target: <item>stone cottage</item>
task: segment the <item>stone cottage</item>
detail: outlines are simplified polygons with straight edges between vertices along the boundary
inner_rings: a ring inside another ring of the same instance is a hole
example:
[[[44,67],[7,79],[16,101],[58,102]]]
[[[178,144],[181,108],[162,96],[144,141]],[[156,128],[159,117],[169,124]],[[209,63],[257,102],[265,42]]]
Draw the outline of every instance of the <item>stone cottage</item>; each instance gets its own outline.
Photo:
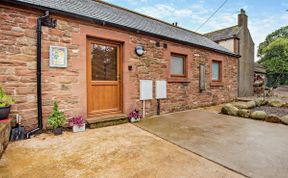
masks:
[[[47,123],[47,118],[52,109],[53,101],[57,100],[61,109],[68,117],[81,113],[87,116],[87,120],[120,114],[127,114],[134,109],[143,110],[142,103],[139,98],[139,80],[152,80],[155,87],[155,80],[165,80],[167,84],[167,98],[161,101],[161,113],[174,112],[202,106],[227,102],[235,99],[237,95],[237,77],[238,55],[207,38],[202,35],[138,13],[100,1],[88,0],[52,0],[48,1],[38,0],[1,0],[0,5],[0,77],[1,85],[17,102],[12,109],[12,114],[21,114],[26,130],[42,126],[39,122],[43,120],[43,126]],[[146,101],[145,109],[148,116],[157,114],[157,102],[153,92],[153,99]],[[203,72],[200,76],[200,66],[202,66]]]
[[[253,88],[254,78],[254,46],[255,46],[248,27],[248,17],[242,8],[238,17],[238,25],[230,27],[212,32],[205,34],[205,36],[209,38],[225,48],[229,49],[235,53],[240,54],[239,65],[239,72],[238,84],[239,82],[238,89],[238,96],[242,97],[245,96],[253,96],[254,92]]]

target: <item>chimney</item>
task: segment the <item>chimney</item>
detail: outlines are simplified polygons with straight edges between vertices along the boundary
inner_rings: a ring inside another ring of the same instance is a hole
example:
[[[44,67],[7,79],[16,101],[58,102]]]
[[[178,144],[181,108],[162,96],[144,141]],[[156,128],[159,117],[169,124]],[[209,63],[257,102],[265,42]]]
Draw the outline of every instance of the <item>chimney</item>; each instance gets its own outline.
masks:
[[[242,26],[247,28],[248,24],[248,16],[246,14],[245,10],[241,9],[240,12],[240,14],[238,16],[238,26],[241,27],[242,27]]]

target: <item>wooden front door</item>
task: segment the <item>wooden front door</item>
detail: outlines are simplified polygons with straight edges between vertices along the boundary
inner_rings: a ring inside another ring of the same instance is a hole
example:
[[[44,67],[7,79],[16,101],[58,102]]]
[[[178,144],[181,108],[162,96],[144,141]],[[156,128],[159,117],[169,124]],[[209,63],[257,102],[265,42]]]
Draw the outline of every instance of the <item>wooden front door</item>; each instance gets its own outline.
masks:
[[[122,82],[121,84],[122,74],[121,67],[122,59],[121,61],[122,48],[121,44],[106,41],[98,40],[88,40],[87,61],[88,97],[88,116],[90,117],[111,114],[115,114],[122,113]]]

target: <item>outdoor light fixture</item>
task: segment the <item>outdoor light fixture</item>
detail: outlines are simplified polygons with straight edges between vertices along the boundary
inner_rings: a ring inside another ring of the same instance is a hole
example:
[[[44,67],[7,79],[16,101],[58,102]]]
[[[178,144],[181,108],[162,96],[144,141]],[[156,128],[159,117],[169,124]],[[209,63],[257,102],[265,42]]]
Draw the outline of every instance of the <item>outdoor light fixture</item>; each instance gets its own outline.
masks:
[[[144,49],[142,45],[138,44],[135,48],[135,51],[138,56],[142,56],[144,53]]]

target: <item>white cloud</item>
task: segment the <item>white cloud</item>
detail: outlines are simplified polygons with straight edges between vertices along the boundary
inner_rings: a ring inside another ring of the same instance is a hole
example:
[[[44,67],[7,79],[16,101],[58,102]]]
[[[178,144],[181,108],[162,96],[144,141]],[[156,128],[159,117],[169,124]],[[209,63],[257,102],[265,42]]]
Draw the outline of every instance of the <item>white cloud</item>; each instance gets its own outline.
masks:
[[[124,0],[126,4],[127,3],[130,5],[134,5],[134,6],[138,5],[142,3],[146,3],[148,1],[146,0]],[[107,2],[110,3],[114,3],[117,1],[115,0],[102,0]]]
[[[288,21],[288,13],[286,14],[281,16],[281,19],[285,21]]]
[[[192,10],[187,8],[181,9],[177,9],[171,4],[155,4],[157,5],[150,6],[146,6],[138,8],[135,10],[141,13],[145,14],[152,17],[162,19],[173,18],[177,19],[178,18],[184,18],[193,15],[193,14]]]
[[[242,1],[229,2],[213,17],[199,30],[199,33],[205,33],[228,27],[232,26],[237,25],[237,16],[239,12],[240,8],[245,9],[248,15],[249,27],[253,40],[255,43],[255,54],[257,53],[258,45],[265,40],[266,36],[282,26],[287,25],[288,17],[288,11],[282,15],[273,14],[275,15],[268,14],[267,12],[263,12],[254,16],[248,14],[258,8],[251,5],[252,6],[247,6],[249,0],[240,0]],[[160,1],[158,3],[151,5],[148,0],[122,0],[127,3],[134,6],[133,10],[137,11],[143,14],[159,19],[166,21],[170,23],[174,22],[178,22],[179,26],[190,29],[194,31],[215,11],[215,7],[211,7],[203,0],[196,0],[192,2],[187,0],[178,0]],[[183,7],[179,6],[179,4],[189,4]],[[111,2],[116,2],[116,0],[105,0]],[[288,7],[288,3],[284,2],[286,3],[281,5],[283,5]],[[218,4],[218,0],[215,0],[214,3],[217,2]]]
[[[205,33],[213,31],[220,29],[221,29],[232,26],[237,25],[237,13],[227,12],[222,12],[220,13],[214,17],[209,21],[205,25],[204,27],[200,29],[201,34],[202,33]]]
[[[139,4],[147,2],[147,0],[125,0],[128,4],[133,5],[139,5]]]

